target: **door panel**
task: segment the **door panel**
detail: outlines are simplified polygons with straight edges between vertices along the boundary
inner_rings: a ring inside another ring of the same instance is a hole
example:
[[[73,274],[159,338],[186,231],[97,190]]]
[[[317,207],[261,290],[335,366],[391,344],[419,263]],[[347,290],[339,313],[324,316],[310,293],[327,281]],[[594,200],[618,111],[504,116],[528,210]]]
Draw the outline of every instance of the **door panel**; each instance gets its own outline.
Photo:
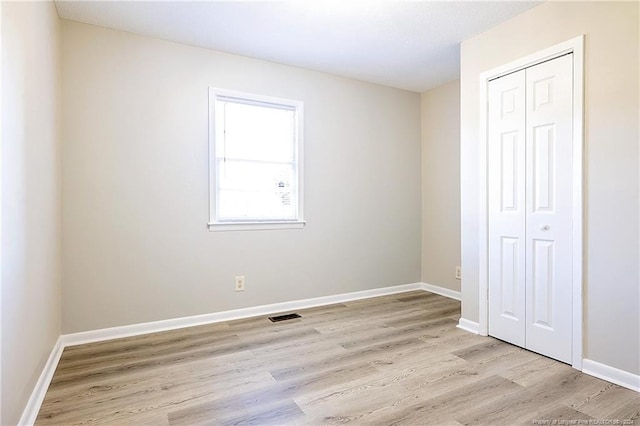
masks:
[[[525,340],[525,211],[525,70],[491,81],[489,86],[488,183],[490,189],[488,202],[489,214],[488,250],[489,268],[489,334],[517,345],[524,346]]]
[[[573,139],[572,122],[572,55],[567,55],[526,69],[526,203],[527,207],[526,220],[526,348],[565,362],[571,362],[572,221],[573,175],[572,143]]]
[[[518,178],[517,174],[518,170],[517,166],[518,162],[519,147],[518,140],[519,132],[515,131],[501,134],[500,158],[500,166],[501,196],[500,211],[505,212],[509,211],[517,213],[517,203],[519,190],[518,185]]]
[[[501,265],[499,282],[500,286],[499,312],[501,317],[517,321],[519,320],[517,313],[520,309],[520,301],[516,299],[519,295],[517,290],[519,275],[519,259],[520,249],[519,244],[520,240],[517,238],[501,237],[502,246],[500,256]]]
[[[554,152],[555,128],[554,124],[536,126],[533,130],[533,159],[533,171],[533,202],[532,206],[534,212],[553,212],[553,207],[555,183],[554,168],[554,160],[553,156]]]
[[[532,324],[544,328],[553,329],[553,311],[555,307],[553,297],[554,245],[554,241],[537,240],[533,240],[532,274],[533,311]]]

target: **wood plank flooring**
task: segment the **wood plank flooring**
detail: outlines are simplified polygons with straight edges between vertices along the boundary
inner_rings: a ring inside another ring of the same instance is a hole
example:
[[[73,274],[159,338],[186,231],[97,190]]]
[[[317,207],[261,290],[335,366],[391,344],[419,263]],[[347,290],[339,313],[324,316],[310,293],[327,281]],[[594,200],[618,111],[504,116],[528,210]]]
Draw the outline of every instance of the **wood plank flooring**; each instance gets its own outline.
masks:
[[[276,323],[260,317],[65,348],[37,419],[36,425],[110,424],[117,425],[169,425],[230,424],[285,425],[364,424],[388,425],[533,424],[568,424],[572,420],[593,424],[640,424],[640,394],[584,374],[564,364],[488,337],[476,336],[456,328],[460,310],[459,302],[426,292],[418,291],[297,311],[303,318]]]

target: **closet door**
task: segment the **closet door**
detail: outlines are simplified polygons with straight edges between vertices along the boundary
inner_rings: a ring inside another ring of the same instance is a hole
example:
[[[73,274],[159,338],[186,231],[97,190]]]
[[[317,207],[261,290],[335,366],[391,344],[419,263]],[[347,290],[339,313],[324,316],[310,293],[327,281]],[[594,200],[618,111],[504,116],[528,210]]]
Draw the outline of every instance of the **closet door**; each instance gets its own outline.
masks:
[[[572,301],[572,199],[573,195],[572,114],[572,55],[567,55],[526,69],[526,270],[526,348],[565,362],[571,363]]]
[[[525,275],[526,271],[525,262],[525,237],[526,223],[525,192],[526,188],[525,175],[526,148],[525,143],[525,70],[523,70],[489,82],[488,141],[488,231],[489,317],[488,326],[490,335],[520,346],[525,346]]]

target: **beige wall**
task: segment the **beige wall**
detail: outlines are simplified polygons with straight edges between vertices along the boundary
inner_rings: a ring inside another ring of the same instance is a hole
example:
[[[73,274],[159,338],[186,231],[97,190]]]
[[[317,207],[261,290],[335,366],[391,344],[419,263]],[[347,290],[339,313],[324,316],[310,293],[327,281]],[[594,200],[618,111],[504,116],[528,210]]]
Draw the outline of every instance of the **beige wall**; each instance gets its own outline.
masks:
[[[636,374],[640,374],[640,333],[639,208],[639,51],[639,4],[635,2],[548,2],[461,44],[461,140],[463,303],[463,318],[478,322],[478,149],[479,73],[585,33],[585,182],[586,186],[584,295],[585,301],[585,357]]]
[[[1,382],[2,392],[2,416],[0,423],[6,425],[17,423],[46,361],[61,331],[60,269],[59,124],[60,65],[60,24],[53,3],[19,3],[5,2],[2,6],[2,274],[1,328],[2,350]]]
[[[460,281],[455,278],[455,267],[460,265],[460,81],[456,80],[422,94],[422,281],[428,283],[456,291],[460,291]]]
[[[63,21],[63,331],[67,333],[369,289],[420,281],[420,98],[419,94],[83,24]],[[207,86],[303,100],[305,104],[305,230],[208,232]],[[234,293],[235,275],[246,275],[246,292]]]

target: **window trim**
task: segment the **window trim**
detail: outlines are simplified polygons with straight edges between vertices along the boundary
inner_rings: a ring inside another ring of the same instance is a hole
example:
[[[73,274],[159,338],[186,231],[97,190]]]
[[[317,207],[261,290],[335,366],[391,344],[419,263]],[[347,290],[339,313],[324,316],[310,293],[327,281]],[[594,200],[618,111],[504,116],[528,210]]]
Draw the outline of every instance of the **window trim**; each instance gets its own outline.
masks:
[[[209,231],[254,230],[281,229],[301,229],[305,225],[303,208],[304,202],[303,160],[304,156],[303,145],[303,128],[304,118],[303,101],[261,95],[224,89],[209,87],[209,104],[208,117],[209,123],[208,146],[209,192],[209,218],[208,227]],[[296,111],[296,140],[297,198],[297,207],[298,217],[294,220],[260,220],[250,219],[246,221],[239,220],[233,221],[218,221],[216,208],[218,195],[216,188],[216,158],[215,143],[216,101],[220,98],[235,98],[242,102],[257,105],[271,104],[288,107]]]

